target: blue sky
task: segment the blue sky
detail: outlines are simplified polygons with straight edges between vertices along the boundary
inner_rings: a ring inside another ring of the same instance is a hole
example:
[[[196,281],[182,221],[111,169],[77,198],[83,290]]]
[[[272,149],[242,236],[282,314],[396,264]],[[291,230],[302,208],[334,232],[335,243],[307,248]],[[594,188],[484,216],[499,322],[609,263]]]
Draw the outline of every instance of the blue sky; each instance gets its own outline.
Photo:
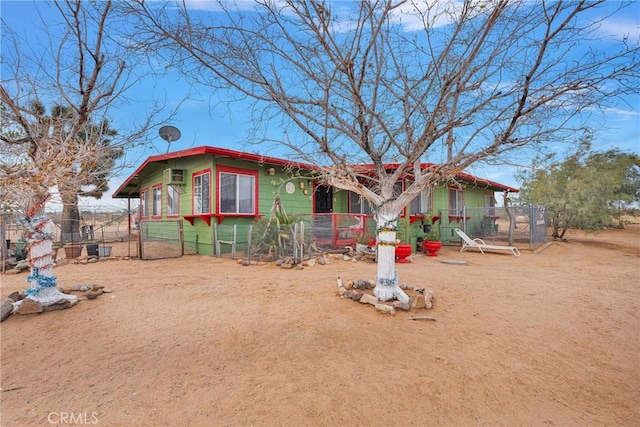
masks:
[[[249,136],[248,131],[252,128],[251,115],[246,104],[240,103],[228,104],[212,97],[211,92],[204,88],[192,88],[175,72],[160,81],[147,82],[134,89],[127,95],[133,100],[131,104],[110,112],[113,128],[126,127],[131,118],[144,113],[149,98],[165,99],[168,112],[171,108],[179,105],[176,116],[166,123],[178,127],[183,135],[180,140],[172,142],[170,146],[158,136],[153,139],[153,147],[127,154],[129,159],[138,166],[147,156],[204,145],[210,145],[240,150],[256,151],[255,147],[246,147],[243,143]],[[624,151],[640,154],[640,98],[630,97],[604,112],[603,121],[595,136],[592,149],[599,150],[618,148]],[[0,13],[4,22],[30,40],[42,36],[39,32],[41,24],[35,8],[46,8],[46,4],[30,1],[4,1],[0,2]],[[640,2],[636,2],[626,13],[608,21],[601,28],[601,37],[618,37],[623,33],[631,33],[630,42],[640,43]],[[517,168],[510,166],[490,167],[484,166],[467,171],[473,174],[512,186],[519,186],[514,176]],[[111,181],[111,191],[100,201],[90,199],[82,202],[82,209],[91,209],[98,206],[125,207],[127,203],[111,199],[111,194],[134,169],[129,168],[121,171],[119,176]],[[189,0],[193,8],[206,9],[210,2]],[[530,159],[523,159],[522,164],[530,164]],[[281,155],[270,151],[262,154]]]

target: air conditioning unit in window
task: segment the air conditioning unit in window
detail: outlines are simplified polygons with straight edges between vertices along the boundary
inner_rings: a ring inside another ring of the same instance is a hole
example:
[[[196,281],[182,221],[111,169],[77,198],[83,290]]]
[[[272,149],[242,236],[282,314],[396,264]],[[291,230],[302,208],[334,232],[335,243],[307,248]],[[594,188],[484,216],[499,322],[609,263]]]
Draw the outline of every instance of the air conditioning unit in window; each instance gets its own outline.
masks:
[[[186,180],[186,171],[182,169],[175,169],[171,168],[166,170],[165,168],[163,178],[163,183],[169,185],[181,185],[185,184]]]

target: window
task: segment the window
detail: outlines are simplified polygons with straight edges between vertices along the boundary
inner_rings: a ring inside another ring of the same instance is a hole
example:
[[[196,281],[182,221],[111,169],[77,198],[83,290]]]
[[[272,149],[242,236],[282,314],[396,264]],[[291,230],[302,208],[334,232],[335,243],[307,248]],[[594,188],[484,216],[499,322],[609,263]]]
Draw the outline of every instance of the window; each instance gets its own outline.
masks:
[[[462,189],[450,188],[449,191],[449,215],[458,216],[463,214],[464,201]]]
[[[493,194],[487,194],[484,196],[485,204],[485,211],[486,211],[485,215],[490,216],[495,216],[495,198]]]
[[[158,217],[162,215],[161,209],[162,197],[162,189],[161,185],[158,185],[153,187],[153,195],[152,216],[154,217]]]
[[[349,213],[353,214],[357,214],[372,215],[372,210],[369,202],[357,193],[350,191],[349,194]]]
[[[410,207],[410,215],[413,215],[430,212],[432,208],[431,199],[431,188],[424,188],[419,195],[414,198],[411,202]]]
[[[363,197],[353,191],[349,191],[349,213],[356,214],[373,215],[373,210],[369,201]],[[393,191],[395,197],[402,193],[402,182],[399,181],[394,184],[394,189]]]
[[[140,217],[145,219],[148,215],[148,189],[145,189],[140,192]]]
[[[227,214],[256,214],[256,186],[257,172],[246,170],[218,167],[220,172],[218,181],[219,189],[218,195],[219,201],[219,212]]]
[[[207,214],[211,213],[210,204],[210,171],[202,172],[193,175],[193,214]]]
[[[166,216],[177,216],[179,213],[179,187],[176,185],[167,185],[166,189],[167,195],[167,211]]]

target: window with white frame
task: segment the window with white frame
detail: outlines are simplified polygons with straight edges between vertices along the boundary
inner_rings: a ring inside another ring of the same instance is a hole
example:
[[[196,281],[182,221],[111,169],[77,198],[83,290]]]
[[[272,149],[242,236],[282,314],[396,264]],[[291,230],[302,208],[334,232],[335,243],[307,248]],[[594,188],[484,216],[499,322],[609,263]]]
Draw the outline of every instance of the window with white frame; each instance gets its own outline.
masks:
[[[162,195],[162,187],[160,186],[154,186],[152,192],[153,190],[153,199],[152,212],[152,216],[156,217],[162,215],[161,211]]]
[[[220,213],[233,214],[255,214],[256,203],[255,198],[255,186],[256,176],[247,174],[227,172],[221,172],[219,175],[219,207]]]
[[[210,204],[210,171],[193,175],[193,214],[207,214],[211,213]]]
[[[148,191],[147,189],[140,191],[140,218],[144,218],[148,216]]]
[[[464,201],[463,194],[463,189],[451,188],[449,190],[449,215],[456,215],[458,216],[463,214]]]
[[[486,212],[485,215],[491,216],[495,216],[495,198],[493,194],[488,194],[484,196]]]
[[[410,215],[414,215],[424,213],[430,213],[432,208],[431,203],[431,188],[424,188],[419,195],[414,198],[411,202],[410,207]]]
[[[167,185],[166,189],[167,197],[167,211],[166,216],[177,216],[179,213],[179,187],[176,185]]]

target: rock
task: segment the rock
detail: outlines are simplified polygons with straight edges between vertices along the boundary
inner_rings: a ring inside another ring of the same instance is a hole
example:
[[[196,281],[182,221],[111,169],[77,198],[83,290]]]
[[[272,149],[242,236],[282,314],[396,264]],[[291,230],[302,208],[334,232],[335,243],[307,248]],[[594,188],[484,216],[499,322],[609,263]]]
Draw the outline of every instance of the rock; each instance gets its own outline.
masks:
[[[358,293],[354,292],[353,295],[352,300],[356,302],[359,302],[364,294],[360,293]]]
[[[280,259],[279,259],[275,261],[275,265],[277,266],[281,266],[283,263],[284,262]]]
[[[341,286],[339,288],[338,286],[338,291],[337,291],[339,296],[343,296],[347,292],[346,288],[345,288]]]
[[[15,291],[8,295],[8,299],[10,299],[14,302],[18,301],[24,298],[18,291]]]
[[[420,294],[415,294],[417,295],[412,295],[409,300],[410,309],[411,308],[413,308],[418,309],[426,307],[424,295]]]
[[[329,260],[326,258],[322,257],[318,259],[317,262],[320,265],[325,265],[329,263]]]
[[[7,270],[4,274],[6,275],[19,274],[21,271],[14,268],[15,269]]]
[[[62,266],[66,265],[70,263],[68,259],[64,258],[63,258],[56,261],[57,266]]]
[[[351,260],[351,257],[345,254],[342,257],[342,258],[344,261],[348,261]]]
[[[2,300],[0,304],[0,321],[3,321],[10,316],[13,312],[14,307],[13,304],[14,301],[10,299],[5,299],[7,300]]]
[[[91,300],[95,299],[104,292],[101,291],[103,290],[99,290],[97,291],[93,291],[87,292],[83,295],[88,299]]]
[[[348,289],[352,289],[354,286],[354,285],[353,281],[348,281],[346,285],[347,290]]]
[[[242,260],[241,265],[244,266],[250,266],[251,264],[250,260],[244,259],[246,260]]]
[[[288,263],[283,263],[279,266],[284,269],[289,269],[293,268],[293,265]]]
[[[354,295],[356,295],[357,294],[353,291],[346,291],[343,295],[344,298],[353,299]]]
[[[308,266],[315,266],[316,262],[316,260],[312,258],[312,259],[305,260],[303,263],[303,265]]]
[[[29,267],[28,262],[23,260],[23,261],[18,262],[18,264],[13,268],[21,272],[30,268]]]
[[[433,301],[432,303],[433,297],[433,291],[429,290],[425,292],[424,296],[425,304],[425,308],[430,309],[432,309],[433,305]]]
[[[370,304],[375,305],[379,303],[378,299],[375,296],[367,294],[363,294],[363,295],[359,301],[361,303],[366,304]]]
[[[83,292],[88,291],[92,289],[94,285],[92,284],[77,284],[79,285],[74,285],[69,289],[72,291],[76,291]]]
[[[393,307],[383,304],[375,304],[375,309],[385,314],[394,315],[395,315],[395,310]]]
[[[370,286],[368,289],[371,289],[375,287],[376,285],[376,281],[371,279],[369,279],[368,282]]]
[[[27,315],[28,314],[40,313],[44,311],[44,307],[38,302],[30,298],[26,298],[23,300],[15,311],[15,313]]]
[[[88,264],[89,260],[87,259],[83,259],[79,261],[79,264],[84,265]]]
[[[301,264],[297,264],[296,267],[298,270],[303,270],[304,268],[305,267]]]
[[[411,307],[409,302],[395,301],[391,304],[393,308],[402,310],[406,311],[410,311]]]
[[[104,287],[103,285],[92,284],[91,290],[94,291],[98,291],[105,288]]]
[[[367,280],[361,279],[359,279],[355,284],[355,288],[360,290],[369,289],[371,288]]]
[[[87,260],[87,263],[97,263],[99,261],[97,257],[92,257]]]
[[[109,288],[104,288],[102,289],[103,293],[112,293],[113,291]]]
[[[410,285],[405,284],[402,284],[398,286],[403,290],[407,290],[409,286]]]
[[[60,310],[69,308],[71,304],[69,300],[63,298],[51,304],[44,307],[44,312],[51,311]]]

